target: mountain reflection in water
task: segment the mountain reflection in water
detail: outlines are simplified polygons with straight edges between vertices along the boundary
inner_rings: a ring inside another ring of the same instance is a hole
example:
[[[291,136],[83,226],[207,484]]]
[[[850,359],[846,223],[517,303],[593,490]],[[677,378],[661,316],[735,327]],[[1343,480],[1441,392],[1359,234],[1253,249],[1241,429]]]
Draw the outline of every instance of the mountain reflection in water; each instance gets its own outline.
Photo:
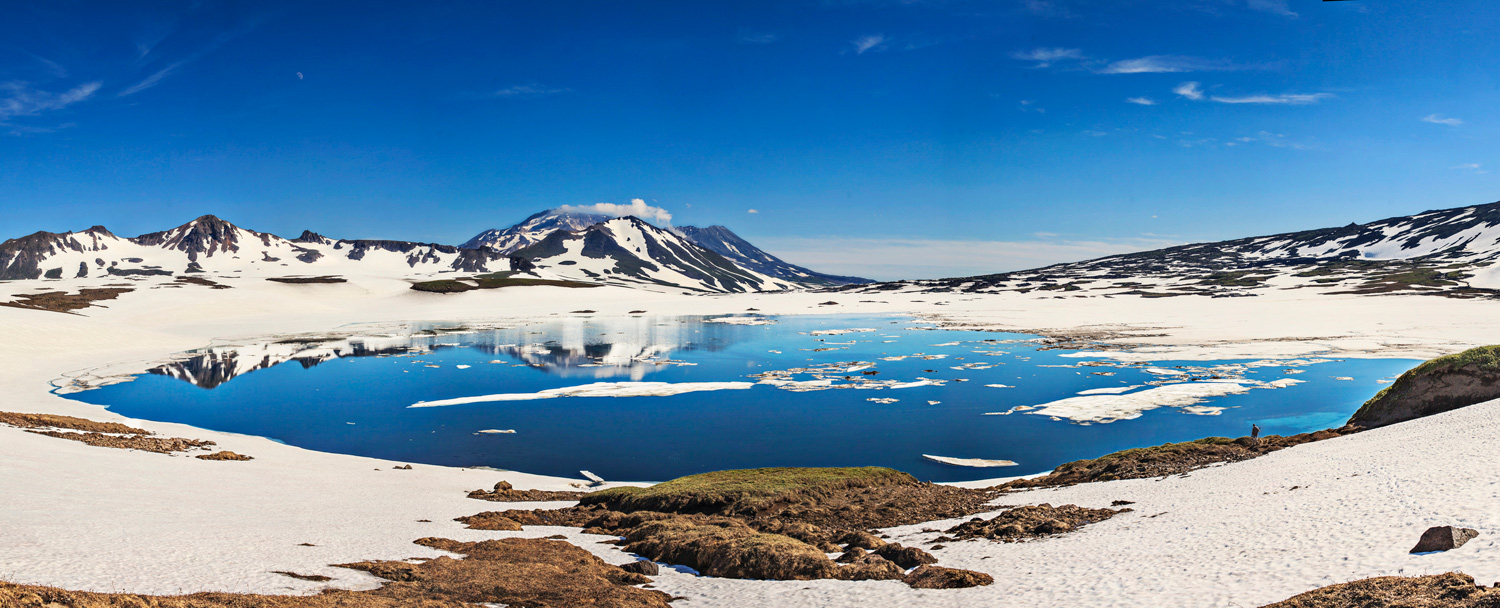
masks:
[[[150,373],[179,379],[212,390],[240,375],[295,361],[305,369],[333,360],[354,357],[412,357],[447,348],[468,348],[515,361],[514,365],[522,365],[563,377],[640,379],[664,366],[693,365],[670,357],[673,352],[718,351],[733,343],[749,327],[708,321],[703,317],[633,317],[604,319],[572,318],[535,322],[511,328],[472,330],[457,325],[417,324],[399,333],[374,335],[327,335],[284,338],[259,342],[229,343],[188,351],[146,370]]]

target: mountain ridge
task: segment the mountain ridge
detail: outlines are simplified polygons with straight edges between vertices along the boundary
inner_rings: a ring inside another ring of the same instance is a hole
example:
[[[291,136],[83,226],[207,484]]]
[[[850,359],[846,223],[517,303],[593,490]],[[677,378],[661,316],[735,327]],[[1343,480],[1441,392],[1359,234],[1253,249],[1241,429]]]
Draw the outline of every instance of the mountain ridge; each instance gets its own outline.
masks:
[[[976,293],[1050,291],[1072,295],[1135,295],[1145,297],[1204,295],[1215,297],[1253,296],[1266,289],[1314,289],[1332,294],[1371,295],[1407,293],[1461,297],[1500,298],[1500,206],[1499,202],[1436,210],[1341,226],[1185,245],[1058,264],[1026,270],[930,280],[889,282],[843,288],[852,291],[875,292],[900,290]]]

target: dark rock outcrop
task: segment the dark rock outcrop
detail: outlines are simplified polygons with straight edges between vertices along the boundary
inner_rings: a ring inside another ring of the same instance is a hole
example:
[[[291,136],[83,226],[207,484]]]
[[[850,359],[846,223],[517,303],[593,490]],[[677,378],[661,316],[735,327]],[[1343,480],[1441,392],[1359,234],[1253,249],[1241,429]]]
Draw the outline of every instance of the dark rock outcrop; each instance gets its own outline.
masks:
[[[659,574],[660,570],[659,566],[654,562],[647,560],[639,560],[634,562],[620,566],[621,569],[630,572],[648,576],[655,576]]]
[[[1450,526],[1436,526],[1426,530],[1417,543],[1410,551],[1410,553],[1421,553],[1447,551],[1460,547],[1479,535],[1479,531],[1469,528],[1462,528]]]
[[[992,576],[978,572],[927,565],[918,568],[904,578],[904,582],[913,588],[932,589],[952,589],[991,585],[994,581]]]
[[[1500,398],[1500,346],[1484,346],[1428,361],[1405,373],[1361,407],[1349,420],[1348,425],[1369,429],[1432,415],[1495,399]]]
[[[917,547],[905,547],[898,543],[890,543],[875,549],[873,554],[888,560],[904,569],[908,569],[928,564],[937,563],[937,559],[929,553]]]
[[[1071,505],[1055,507],[1045,503],[1040,505],[1020,507],[1008,510],[993,518],[987,520],[976,518],[947,530],[947,534],[954,534],[958,540],[981,538],[1007,542],[1017,542],[1040,537],[1068,533],[1082,526],[1102,521],[1129,510],[1092,509]]]

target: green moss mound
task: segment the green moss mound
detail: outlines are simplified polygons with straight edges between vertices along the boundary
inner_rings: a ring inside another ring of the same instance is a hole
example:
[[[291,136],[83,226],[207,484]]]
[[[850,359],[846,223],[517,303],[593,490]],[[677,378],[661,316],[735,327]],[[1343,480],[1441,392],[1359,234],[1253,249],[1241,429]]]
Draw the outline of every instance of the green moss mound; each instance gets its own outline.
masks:
[[[604,505],[615,511],[629,512],[646,510],[673,513],[699,513],[750,516],[776,505],[810,495],[825,495],[848,489],[918,483],[910,474],[883,467],[819,468],[771,468],[719,471],[687,476],[645,488],[621,487],[588,494],[581,500],[583,505]]]
[[[1426,361],[1407,372],[1368,401],[1351,417],[1348,424],[1364,428],[1374,428],[1444,412],[1482,402],[1500,398],[1500,346],[1484,346]]]

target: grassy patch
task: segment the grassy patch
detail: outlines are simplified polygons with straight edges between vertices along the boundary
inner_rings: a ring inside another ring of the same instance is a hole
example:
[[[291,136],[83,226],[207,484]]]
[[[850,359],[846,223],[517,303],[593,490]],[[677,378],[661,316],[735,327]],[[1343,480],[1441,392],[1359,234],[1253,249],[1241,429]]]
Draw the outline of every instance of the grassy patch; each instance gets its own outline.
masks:
[[[1254,287],[1259,286],[1270,276],[1251,276],[1257,274],[1264,274],[1263,272],[1247,271],[1239,272],[1223,272],[1213,273],[1199,281],[1198,285],[1212,285],[1230,287]]]
[[[581,500],[583,505],[604,504],[614,510],[627,511],[647,510],[678,513],[717,512],[736,504],[753,507],[802,493],[818,493],[851,488],[916,483],[915,478],[905,473],[884,467],[855,467],[851,468],[770,468],[720,471],[687,476],[645,488],[621,487],[588,494]]]

